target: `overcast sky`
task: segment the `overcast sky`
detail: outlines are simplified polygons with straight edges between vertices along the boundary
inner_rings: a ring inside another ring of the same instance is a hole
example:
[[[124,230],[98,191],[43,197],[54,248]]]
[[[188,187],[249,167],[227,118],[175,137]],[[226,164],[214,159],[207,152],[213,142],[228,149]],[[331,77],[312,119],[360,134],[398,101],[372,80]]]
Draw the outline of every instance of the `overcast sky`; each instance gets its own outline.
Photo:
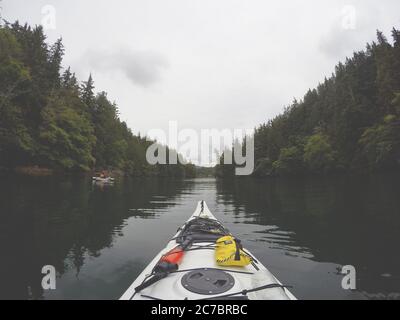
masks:
[[[41,13],[47,4],[55,8],[56,28],[45,30],[50,42],[62,36],[66,50],[64,66],[70,65],[81,80],[85,80],[92,71],[97,91],[107,91],[111,100],[115,100],[120,109],[120,117],[136,132],[144,133],[153,128],[167,128],[169,120],[177,120],[180,128],[232,128],[251,128],[275,116],[295,98],[302,98],[308,88],[313,88],[334,70],[335,64],[356,50],[364,49],[366,43],[375,39],[376,28],[381,30],[389,37],[392,26],[400,27],[400,0],[329,0],[277,1],[255,0],[144,0],[140,1],[72,0],[65,1],[37,0],[2,0],[2,18],[39,25],[45,16]]]

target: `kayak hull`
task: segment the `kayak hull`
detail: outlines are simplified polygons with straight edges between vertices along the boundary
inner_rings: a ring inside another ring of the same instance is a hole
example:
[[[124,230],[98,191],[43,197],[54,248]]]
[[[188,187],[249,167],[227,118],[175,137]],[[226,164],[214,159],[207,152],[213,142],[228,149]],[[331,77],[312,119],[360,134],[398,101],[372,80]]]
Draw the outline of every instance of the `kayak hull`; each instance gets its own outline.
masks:
[[[196,242],[196,247],[205,247],[201,250],[190,250],[185,253],[182,261],[179,267],[179,272],[173,273],[139,292],[135,293],[135,288],[144,282],[147,276],[151,274],[154,268],[163,256],[178,245],[176,238],[179,234],[180,230],[178,232],[167,245],[150,263],[120,298],[122,300],[152,300],[156,299],[163,300],[180,300],[219,299],[223,295],[209,293],[205,294],[196,293],[186,289],[182,283],[185,275],[194,270],[222,270],[229,274],[234,279],[234,283],[230,289],[222,294],[227,295],[268,285],[282,285],[269,270],[258,261],[245,267],[223,267],[216,265],[213,247],[210,247],[210,242]],[[295,296],[286,288],[278,287],[274,287],[249,293],[245,296],[241,294],[234,295],[235,298],[244,297],[251,300],[296,300]],[[188,222],[199,217],[218,221],[209,210],[205,202],[199,202],[195,212],[188,221]]]
[[[109,176],[109,178],[93,177],[92,179],[94,183],[105,184],[113,184],[114,182],[114,178],[110,178]]]

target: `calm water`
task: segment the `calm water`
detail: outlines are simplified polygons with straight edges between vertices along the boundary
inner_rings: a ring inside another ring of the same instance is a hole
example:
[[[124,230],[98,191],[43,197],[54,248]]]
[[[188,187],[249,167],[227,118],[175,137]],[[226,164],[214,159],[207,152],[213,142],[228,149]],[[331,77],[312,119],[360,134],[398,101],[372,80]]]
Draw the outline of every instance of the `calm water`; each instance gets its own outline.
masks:
[[[148,263],[164,246],[177,229],[193,212],[197,201],[204,199],[215,214],[283,283],[293,286],[292,292],[300,299],[316,299],[400,298],[400,181],[398,176],[376,176],[363,178],[346,177],[312,180],[247,180],[218,182],[213,179],[201,179],[182,181],[173,181],[152,179],[119,181],[114,187],[102,188],[92,186],[88,179],[80,179],[2,177],[0,183],[0,219],[1,275],[0,298],[35,299],[117,299]],[[357,292],[341,290],[341,277],[338,273],[342,265],[355,265],[357,272]],[[44,292],[41,287],[41,268],[45,265],[55,265],[57,272],[57,290]]]

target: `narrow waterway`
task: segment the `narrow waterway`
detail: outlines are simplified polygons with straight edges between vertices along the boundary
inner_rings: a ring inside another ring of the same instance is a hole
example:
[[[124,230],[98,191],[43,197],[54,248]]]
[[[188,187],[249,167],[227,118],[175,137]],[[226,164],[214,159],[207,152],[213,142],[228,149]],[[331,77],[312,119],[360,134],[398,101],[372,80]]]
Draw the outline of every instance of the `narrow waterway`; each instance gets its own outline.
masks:
[[[292,292],[300,299],[330,299],[379,298],[400,299],[400,256],[397,251],[400,240],[400,179],[394,176],[346,177],[305,180],[265,180],[247,179],[221,182],[214,179],[201,179],[178,181],[154,179],[127,180],[119,181],[112,187],[95,187],[90,180],[78,178],[33,178],[9,176],[0,180],[0,241],[2,249],[1,270],[4,279],[0,288],[0,298],[35,299],[117,299],[143,269],[194,211],[197,201],[205,200],[212,211],[230,230],[242,240],[244,245],[285,284],[293,286]],[[357,291],[342,290],[341,284],[343,276],[339,273],[343,265],[353,265],[357,272]],[[55,265],[57,272],[57,286],[55,291],[43,291],[41,268],[45,265]]]

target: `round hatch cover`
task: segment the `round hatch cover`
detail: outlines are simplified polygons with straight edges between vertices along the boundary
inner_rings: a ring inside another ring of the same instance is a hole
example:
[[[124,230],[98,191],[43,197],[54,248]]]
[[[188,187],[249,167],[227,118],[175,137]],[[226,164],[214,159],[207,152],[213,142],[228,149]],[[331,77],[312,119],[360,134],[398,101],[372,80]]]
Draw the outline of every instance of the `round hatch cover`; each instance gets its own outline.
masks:
[[[235,282],[234,278],[229,274],[221,270],[213,269],[199,269],[185,274],[182,278],[181,283],[184,288],[191,292],[204,295],[212,295],[217,294],[224,293],[228,291],[234,286]]]

